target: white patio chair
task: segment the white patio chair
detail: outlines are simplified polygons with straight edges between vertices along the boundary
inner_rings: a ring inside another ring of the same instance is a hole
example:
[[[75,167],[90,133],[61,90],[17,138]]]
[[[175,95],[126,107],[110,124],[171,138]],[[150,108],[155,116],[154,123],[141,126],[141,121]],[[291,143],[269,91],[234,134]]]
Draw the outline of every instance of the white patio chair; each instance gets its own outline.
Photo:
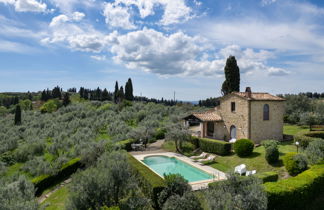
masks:
[[[235,173],[237,173],[241,175],[245,173],[246,173],[246,165],[245,164],[241,164],[241,165],[235,167],[234,172]]]

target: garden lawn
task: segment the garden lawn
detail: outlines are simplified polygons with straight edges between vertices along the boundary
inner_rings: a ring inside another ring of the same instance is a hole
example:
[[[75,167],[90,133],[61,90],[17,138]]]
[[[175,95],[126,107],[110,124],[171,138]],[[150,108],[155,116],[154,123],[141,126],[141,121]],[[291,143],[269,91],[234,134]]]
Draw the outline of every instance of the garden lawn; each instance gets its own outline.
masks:
[[[289,135],[295,135],[300,132],[307,131],[309,131],[309,126],[303,126],[295,125],[285,124],[284,127],[284,134]]]
[[[243,158],[239,157],[234,153],[228,156],[218,156],[218,154],[216,158],[215,163],[208,164],[212,167],[225,172],[230,172],[230,171],[234,172],[234,167],[244,163],[247,167],[247,170],[256,170],[258,173],[272,171],[278,172],[279,176],[279,179],[288,176],[288,175],[283,165],[282,158],[283,155],[289,152],[296,152],[296,148],[291,142],[287,143],[279,145],[280,157],[278,163],[272,165],[268,164],[265,158],[265,150],[263,146],[255,148],[252,155],[248,157]]]
[[[49,196],[41,205],[42,206],[47,208],[44,209],[49,210],[58,210],[65,209],[65,205],[67,201],[69,192],[68,191],[68,186],[66,185],[62,187]]]

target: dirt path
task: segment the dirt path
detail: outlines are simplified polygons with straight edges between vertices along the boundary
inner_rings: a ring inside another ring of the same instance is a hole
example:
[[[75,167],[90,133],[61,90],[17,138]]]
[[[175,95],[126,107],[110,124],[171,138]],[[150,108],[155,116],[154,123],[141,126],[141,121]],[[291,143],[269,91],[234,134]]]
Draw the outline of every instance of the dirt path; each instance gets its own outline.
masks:
[[[165,140],[157,140],[156,142],[149,144],[145,150],[141,151],[133,151],[129,153],[136,155],[137,154],[143,154],[155,152],[156,153],[162,152],[166,152],[166,151],[162,149],[162,146]]]
[[[70,178],[66,180],[60,184],[55,187],[54,189],[47,193],[39,197],[37,200],[39,204],[43,202],[51,195],[62,187],[71,182],[71,178]]]

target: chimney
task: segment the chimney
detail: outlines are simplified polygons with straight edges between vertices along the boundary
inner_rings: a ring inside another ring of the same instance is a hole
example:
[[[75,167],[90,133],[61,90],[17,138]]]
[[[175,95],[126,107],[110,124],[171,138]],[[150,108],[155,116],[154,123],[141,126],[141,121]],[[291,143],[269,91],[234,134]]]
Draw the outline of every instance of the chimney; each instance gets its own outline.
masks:
[[[245,95],[247,98],[251,98],[252,94],[251,87],[246,87],[245,94]]]

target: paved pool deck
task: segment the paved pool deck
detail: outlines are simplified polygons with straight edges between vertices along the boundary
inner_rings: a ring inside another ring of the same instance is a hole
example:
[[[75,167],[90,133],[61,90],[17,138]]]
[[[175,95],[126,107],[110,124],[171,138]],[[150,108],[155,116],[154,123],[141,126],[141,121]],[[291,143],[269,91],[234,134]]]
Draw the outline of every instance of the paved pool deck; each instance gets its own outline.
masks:
[[[144,153],[138,154],[131,153],[132,155],[144,165],[148,167],[142,160],[146,157],[151,156],[161,156],[174,157],[182,161],[199,169],[207,173],[212,175],[214,178],[212,179],[194,182],[190,182],[189,184],[191,185],[193,190],[207,189],[209,183],[226,179],[226,174],[223,172],[209,166],[201,164],[192,160],[192,159],[183,155],[171,152],[165,152],[161,151],[157,152],[151,152],[147,151]],[[151,170],[155,173],[160,176],[160,175],[153,170]]]

